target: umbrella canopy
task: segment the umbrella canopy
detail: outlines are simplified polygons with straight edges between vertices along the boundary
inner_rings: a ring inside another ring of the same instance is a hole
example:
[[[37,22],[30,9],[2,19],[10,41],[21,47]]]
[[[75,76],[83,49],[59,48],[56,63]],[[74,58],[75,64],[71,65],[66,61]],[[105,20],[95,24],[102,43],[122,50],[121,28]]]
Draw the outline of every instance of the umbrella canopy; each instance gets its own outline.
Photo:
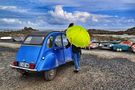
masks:
[[[67,39],[68,39],[70,43],[78,47],[85,47],[89,45],[90,43],[90,38],[89,34],[86,29],[81,26],[73,26],[69,28],[68,28],[66,32]]]

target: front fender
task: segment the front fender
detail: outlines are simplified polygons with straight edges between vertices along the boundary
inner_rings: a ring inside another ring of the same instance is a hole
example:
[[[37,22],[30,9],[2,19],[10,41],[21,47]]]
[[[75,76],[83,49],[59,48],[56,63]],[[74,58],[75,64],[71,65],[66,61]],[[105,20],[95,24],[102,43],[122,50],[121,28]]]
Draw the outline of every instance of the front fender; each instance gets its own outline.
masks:
[[[50,54],[46,55],[44,60],[41,59],[40,63],[39,61],[36,68],[37,70],[38,71],[43,71],[52,69],[57,67],[58,65],[58,59],[57,61],[56,57],[54,53],[48,53]]]

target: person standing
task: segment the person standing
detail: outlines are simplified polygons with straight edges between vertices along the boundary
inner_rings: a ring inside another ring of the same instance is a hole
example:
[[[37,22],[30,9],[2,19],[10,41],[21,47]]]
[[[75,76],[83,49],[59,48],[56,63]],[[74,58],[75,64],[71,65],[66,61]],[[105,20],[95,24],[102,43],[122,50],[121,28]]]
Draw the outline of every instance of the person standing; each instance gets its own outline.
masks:
[[[79,47],[77,47],[69,42],[68,41],[68,45],[66,47],[67,49],[70,45],[72,48],[72,58],[74,62],[75,68],[74,72],[76,73],[80,71],[80,64],[81,52],[81,48]],[[69,28],[75,25],[73,24],[75,23],[70,23],[68,27]]]

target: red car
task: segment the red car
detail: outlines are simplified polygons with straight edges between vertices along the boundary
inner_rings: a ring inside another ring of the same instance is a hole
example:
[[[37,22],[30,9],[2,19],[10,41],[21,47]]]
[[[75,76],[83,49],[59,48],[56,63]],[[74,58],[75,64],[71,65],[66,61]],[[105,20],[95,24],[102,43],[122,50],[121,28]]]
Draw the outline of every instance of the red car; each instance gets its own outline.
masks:
[[[123,41],[119,44],[122,44],[127,45],[131,47],[133,44],[133,42],[129,41]]]

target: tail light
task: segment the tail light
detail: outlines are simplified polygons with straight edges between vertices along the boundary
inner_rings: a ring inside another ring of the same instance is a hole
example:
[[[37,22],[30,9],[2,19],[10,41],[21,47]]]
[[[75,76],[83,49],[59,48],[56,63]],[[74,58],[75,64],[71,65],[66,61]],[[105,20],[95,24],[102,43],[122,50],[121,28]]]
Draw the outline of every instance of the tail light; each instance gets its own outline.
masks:
[[[13,61],[13,63],[11,63],[15,66],[18,66],[18,62],[17,61]]]
[[[34,69],[35,68],[35,64],[31,63],[29,65],[29,69]]]

